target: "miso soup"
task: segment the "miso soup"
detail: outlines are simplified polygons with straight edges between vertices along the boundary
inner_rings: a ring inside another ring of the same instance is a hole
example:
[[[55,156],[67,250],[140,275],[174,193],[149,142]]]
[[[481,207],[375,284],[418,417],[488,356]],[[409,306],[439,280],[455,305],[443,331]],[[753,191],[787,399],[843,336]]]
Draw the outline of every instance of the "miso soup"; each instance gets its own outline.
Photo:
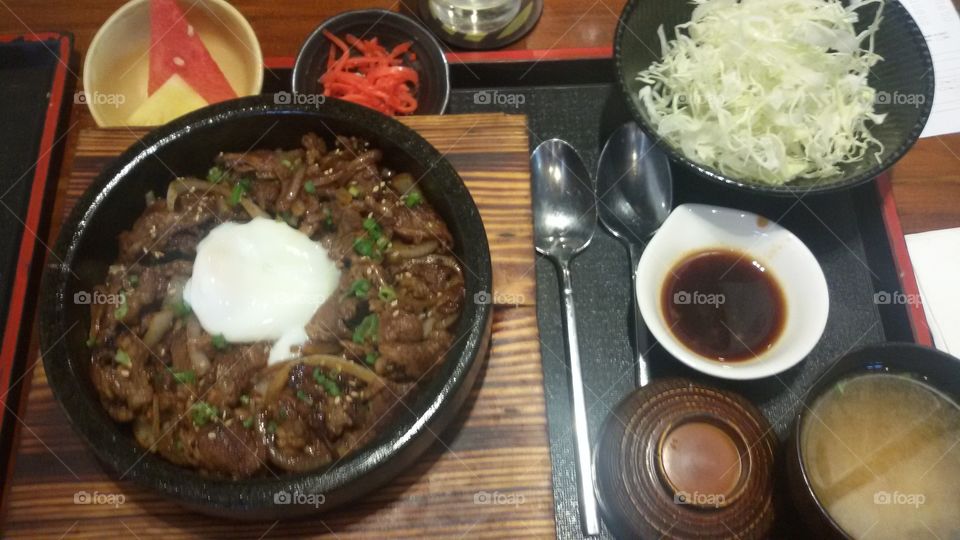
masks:
[[[801,453],[814,493],[836,523],[854,538],[883,539],[929,538],[960,539],[960,407],[952,400],[927,384],[907,376],[887,374],[858,375],[841,381],[816,401],[805,419],[801,433]]]

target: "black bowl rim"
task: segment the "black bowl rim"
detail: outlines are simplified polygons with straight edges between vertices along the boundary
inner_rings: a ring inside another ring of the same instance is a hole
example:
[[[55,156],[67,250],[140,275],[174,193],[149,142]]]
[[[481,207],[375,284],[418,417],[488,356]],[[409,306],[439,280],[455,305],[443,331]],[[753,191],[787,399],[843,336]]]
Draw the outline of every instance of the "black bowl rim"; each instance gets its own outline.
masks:
[[[614,39],[614,59],[618,86],[632,116],[639,126],[655,141],[661,143],[664,150],[672,160],[695,172],[697,176],[724,186],[743,189],[749,192],[775,196],[792,196],[833,192],[848,189],[872,180],[894,165],[917,141],[929,118],[932,109],[935,85],[935,77],[932,60],[927,43],[919,27],[906,9],[898,2],[887,2],[884,7],[901,11],[917,49],[925,69],[929,74],[929,82],[924,93],[926,99],[922,106],[920,119],[899,147],[889,155],[887,159],[864,172],[839,181],[821,185],[768,185],[735,179],[711,167],[707,167],[688,158],[672,144],[658,134],[655,128],[647,122],[626,85],[626,75],[622,60],[622,46],[628,23],[640,2],[652,0],[628,0],[619,17]]]
[[[444,114],[449,103],[451,92],[451,87],[448,61],[440,43],[430,30],[421,25],[413,19],[400,13],[382,9],[361,9],[342,12],[325,20],[316,27],[305,40],[297,55],[291,77],[293,91],[299,93],[304,91],[306,78],[310,73],[310,67],[307,63],[307,58],[317,41],[326,39],[321,32],[325,30],[361,15],[375,14],[379,16],[376,25],[382,19],[391,18],[402,25],[416,28],[422,31],[425,41],[418,40],[431,54],[435,54],[440,58],[443,69],[438,86],[441,87],[443,99],[439,110],[414,111],[413,115],[430,114]],[[434,81],[432,72],[428,81]]]
[[[872,361],[865,359],[844,367],[840,370],[833,369],[851,357],[867,355],[874,351],[902,351],[902,358],[909,358],[910,363],[916,364],[910,368],[897,368],[893,373],[910,373],[923,374],[929,367],[923,362],[924,358],[935,358],[955,367],[956,371],[960,372],[960,359],[937,349],[910,342],[885,342],[864,346],[850,351],[843,355],[816,377],[802,401],[803,407],[795,416],[793,424],[789,432],[790,453],[796,457],[796,464],[804,490],[803,496],[809,498],[819,510],[821,517],[838,533],[846,538],[850,537],[823,507],[813,490],[803,458],[801,449],[802,441],[801,434],[804,420],[808,415],[812,405],[822,396],[830,384],[849,376],[866,373],[865,364]],[[932,387],[937,388],[937,382],[926,382]]]
[[[326,494],[358,487],[340,502],[352,499],[389,480],[400,471],[389,473],[379,480],[375,476],[425,432],[443,429],[463,402],[464,384],[473,384],[487,348],[493,307],[488,303],[477,304],[477,316],[466,329],[462,356],[446,360],[454,363],[450,377],[428,398],[422,414],[404,430],[397,424],[381,432],[380,436],[330,469],[271,477],[236,480],[205,477],[190,469],[175,465],[140,449],[134,442],[126,439],[116,422],[87,422],[82,415],[84,409],[103,406],[83,397],[84,392],[69,375],[73,368],[58,369],[56,364],[86,361],[70,351],[63,336],[70,331],[63,307],[78,249],[85,227],[110,192],[122,182],[129,181],[128,172],[168,143],[190,136],[195,129],[261,115],[305,114],[351,122],[378,133],[386,129],[406,133],[407,141],[391,140],[413,159],[430,165],[435,174],[453,175],[460,183],[481,234],[473,244],[479,255],[479,264],[473,270],[479,287],[488,291],[492,285],[492,265],[486,232],[474,201],[458,173],[444,156],[411,128],[394,119],[367,108],[335,99],[319,106],[278,105],[268,96],[255,96],[233,100],[203,108],[150,132],[108,165],[87,188],[63,224],[53,250],[55,261],[44,268],[39,298],[40,342],[45,370],[52,393],[73,428],[102,463],[137,484],[201,512],[244,519],[244,512],[268,509],[263,493],[282,491]],[[146,459],[164,475],[175,473],[189,478],[186,482],[167,483],[135,466]],[[286,505],[267,514],[302,515],[318,513],[312,506]],[[118,444],[100,446],[95,441],[111,440]],[[369,480],[362,489],[356,484],[359,479]],[[262,519],[262,512],[245,519]]]

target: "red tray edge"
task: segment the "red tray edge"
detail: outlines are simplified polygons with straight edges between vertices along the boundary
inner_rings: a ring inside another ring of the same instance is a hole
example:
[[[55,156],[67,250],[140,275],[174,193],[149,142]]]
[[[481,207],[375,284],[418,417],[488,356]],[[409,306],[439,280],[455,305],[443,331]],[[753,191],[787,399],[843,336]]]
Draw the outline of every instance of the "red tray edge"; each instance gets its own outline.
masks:
[[[12,381],[15,356],[21,345],[21,339],[30,339],[23,329],[32,325],[32,320],[24,321],[23,316],[27,300],[26,296],[31,280],[31,267],[34,261],[37,243],[42,242],[35,233],[40,224],[46,190],[50,180],[51,160],[54,150],[63,102],[69,61],[72,48],[72,36],[51,31],[26,35],[0,35],[0,43],[7,43],[22,39],[29,42],[58,41],[59,64],[55,69],[39,147],[39,158],[35,165],[28,206],[18,252],[6,324],[3,330],[0,364],[0,429],[2,429],[8,412],[15,416],[20,404],[9,404],[7,398],[11,388],[33,372],[28,365],[18,381]],[[14,457],[11,447],[11,455],[3,467],[5,478],[9,480]],[[7,486],[5,481],[0,488],[0,510],[4,507],[4,494]],[[12,439],[17,441],[19,430],[15,428]]]

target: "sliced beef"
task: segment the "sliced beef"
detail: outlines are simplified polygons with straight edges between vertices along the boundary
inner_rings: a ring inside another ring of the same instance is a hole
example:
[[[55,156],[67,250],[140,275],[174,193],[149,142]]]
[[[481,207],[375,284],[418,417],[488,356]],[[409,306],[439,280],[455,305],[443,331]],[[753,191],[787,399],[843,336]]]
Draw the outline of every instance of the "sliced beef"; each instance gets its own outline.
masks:
[[[196,456],[199,466],[206,470],[223,474],[236,478],[248,477],[263,467],[266,461],[266,448],[254,430],[245,428],[239,422],[235,421],[228,424],[217,422],[208,423],[200,428],[196,438]]]

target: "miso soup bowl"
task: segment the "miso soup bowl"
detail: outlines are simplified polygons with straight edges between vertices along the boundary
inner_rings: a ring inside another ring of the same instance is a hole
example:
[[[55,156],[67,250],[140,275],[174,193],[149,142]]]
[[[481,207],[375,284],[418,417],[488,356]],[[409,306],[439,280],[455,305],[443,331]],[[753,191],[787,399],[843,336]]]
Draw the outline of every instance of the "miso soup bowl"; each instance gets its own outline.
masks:
[[[842,357],[823,372],[807,394],[791,429],[786,450],[787,455],[786,462],[789,490],[799,513],[797,521],[804,523],[810,529],[805,537],[831,539],[848,539],[852,538],[840,528],[821,503],[814,492],[804,460],[801,444],[804,425],[813,417],[812,408],[819,398],[839,382],[858,375],[873,374],[907,375],[936,389],[955,402],[960,401],[960,359],[939,351],[910,343],[895,343],[891,342],[863,347]]]

